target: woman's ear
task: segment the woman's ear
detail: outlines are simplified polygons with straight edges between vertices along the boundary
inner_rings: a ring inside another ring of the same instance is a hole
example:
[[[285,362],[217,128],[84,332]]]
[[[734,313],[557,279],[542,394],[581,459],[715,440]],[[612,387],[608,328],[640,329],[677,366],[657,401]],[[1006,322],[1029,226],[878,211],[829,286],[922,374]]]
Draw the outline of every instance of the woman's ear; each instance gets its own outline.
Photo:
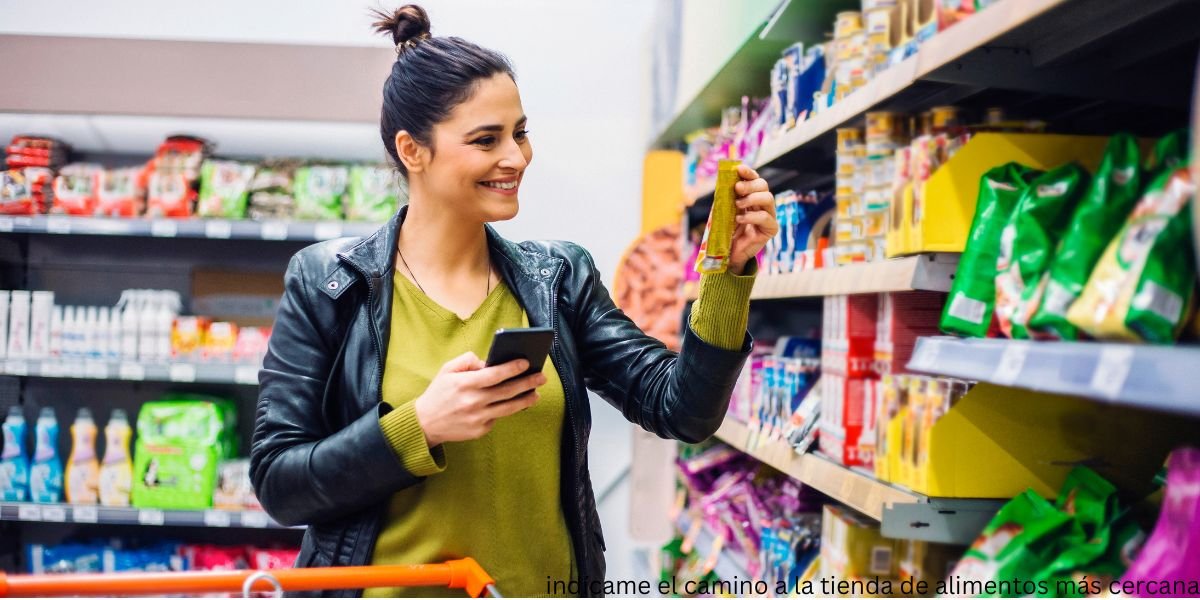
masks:
[[[394,141],[398,156],[410,174],[421,172],[426,165],[429,157],[429,151],[422,145],[410,134],[405,130],[401,130],[396,133]]]

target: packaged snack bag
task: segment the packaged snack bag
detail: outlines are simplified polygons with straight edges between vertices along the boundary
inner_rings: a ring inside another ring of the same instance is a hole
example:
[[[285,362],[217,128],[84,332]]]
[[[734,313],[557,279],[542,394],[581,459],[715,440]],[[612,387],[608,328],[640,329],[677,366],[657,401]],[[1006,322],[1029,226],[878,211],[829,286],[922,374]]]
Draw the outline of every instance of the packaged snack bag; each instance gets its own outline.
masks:
[[[1191,239],[1191,213],[1187,206],[1195,194],[1195,186],[1186,167],[1172,172],[1165,172],[1153,181],[1121,230],[1110,243],[1091,275],[1081,295],[1068,311],[1068,320],[1084,332],[1097,338],[1169,344],[1177,337],[1189,316],[1195,288],[1196,268]]]
[[[1076,210],[1042,283],[1044,291],[1040,305],[1029,321],[1030,328],[1055,338],[1070,340],[1077,338],[1077,330],[1066,318],[1067,311],[1082,291],[1092,270],[1108,243],[1121,227],[1137,199],[1142,184],[1139,165],[1140,158],[1136,139],[1128,134],[1117,134],[1111,139],[1096,175]]]
[[[42,167],[25,167],[0,171],[0,214],[13,215],[36,215],[45,213],[47,206],[46,194],[52,191],[47,189],[53,182],[53,173],[50,169]]]
[[[992,325],[995,300],[995,281],[1000,235],[1018,201],[1030,182],[1042,173],[1016,163],[1009,163],[989,171],[981,178],[977,204],[968,242],[962,255],[940,323],[940,328],[947,333],[977,337],[985,337]]]
[[[1193,590],[1200,579],[1200,448],[1186,447],[1175,450],[1169,458],[1166,490],[1159,518],[1152,533],[1130,567],[1121,578],[1123,584],[1136,584],[1140,582],[1192,582]],[[1195,593],[1195,591],[1160,589],[1154,592],[1144,589],[1138,590],[1135,595],[1169,597]]]
[[[99,173],[104,170],[97,165],[85,164],[71,164],[63,168],[55,179],[53,186],[54,198],[50,213],[83,216],[91,216],[96,212],[97,196],[96,191]]]
[[[401,177],[391,169],[366,165],[356,165],[350,168],[350,177],[345,202],[346,220],[382,222],[390,218],[397,209],[400,195],[406,196],[406,187]]]
[[[713,204],[701,244],[695,270],[702,273],[724,273],[728,267],[733,236],[736,228],[736,209],[734,185],[738,180],[737,168],[740,162],[731,160],[720,160]]]
[[[1165,171],[1173,171],[1186,163],[1189,149],[1189,129],[1180,129],[1167,134],[1158,140],[1155,144],[1145,163],[1146,181],[1152,181]]]
[[[342,197],[346,190],[349,170],[343,166],[312,166],[296,169],[294,182],[295,218],[303,220],[340,220],[342,216]]]
[[[145,190],[141,168],[125,168],[101,171],[97,176],[96,190],[96,207],[95,212],[98,216],[121,217],[139,217],[145,210]]]
[[[1036,308],[1038,299],[1036,288],[1051,260],[1055,248],[1070,219],[1072,212],[1085,190],[1088,178],[1087,172],[1077,163],[1068,163],[1045,173],[1035,179],[1025,191],[1001,233],[996,278],[996,304],[995,311],[1001,330],[1010,337],[1021,339],[1027,337],[1026,323],[1030,312],[1028,305]]]
[[[245,217],[248,201],[248,188],[254,176],[255,167],[249,164],[227,161],[206,160],[201,167],[201,180],[197,211],[198,216],[205,217],[240,219]]]

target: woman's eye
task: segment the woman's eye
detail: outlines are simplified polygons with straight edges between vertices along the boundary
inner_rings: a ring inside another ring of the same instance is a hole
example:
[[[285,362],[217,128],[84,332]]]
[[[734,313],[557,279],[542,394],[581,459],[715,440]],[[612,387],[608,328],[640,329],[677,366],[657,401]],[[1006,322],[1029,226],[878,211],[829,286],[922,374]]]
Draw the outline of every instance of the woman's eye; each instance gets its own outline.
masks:
[[[514,133],[514,139],[520,141],[524,141],[528,136],[528,130],[520,130]]]
[[[472,144],[480,146],[489,146],[495,143],[495,139],[494,136],[484,136],[473,141]]]

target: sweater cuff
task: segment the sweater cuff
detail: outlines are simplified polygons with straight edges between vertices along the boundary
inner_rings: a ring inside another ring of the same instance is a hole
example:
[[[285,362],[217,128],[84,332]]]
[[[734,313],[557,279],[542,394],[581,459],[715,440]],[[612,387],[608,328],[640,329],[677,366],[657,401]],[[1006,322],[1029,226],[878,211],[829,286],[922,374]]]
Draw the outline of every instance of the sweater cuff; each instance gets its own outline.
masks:
[[[414,402],[406,402],[379,418],[380,424],[386,438],[406,470],[418,477],[424,477],[442,472],[445,468],[444,450],[440,445],[432,449],[428,447],[424,432],[416,416]]]
[[[753,259],[746,264],[743,276],[727,272],[702,275],[697,300],[693,305],[689,321],[692,329],[705,342],[726,350],[740,350],[747,331],[749,312],[749,300],[757,272],[757,260]]]

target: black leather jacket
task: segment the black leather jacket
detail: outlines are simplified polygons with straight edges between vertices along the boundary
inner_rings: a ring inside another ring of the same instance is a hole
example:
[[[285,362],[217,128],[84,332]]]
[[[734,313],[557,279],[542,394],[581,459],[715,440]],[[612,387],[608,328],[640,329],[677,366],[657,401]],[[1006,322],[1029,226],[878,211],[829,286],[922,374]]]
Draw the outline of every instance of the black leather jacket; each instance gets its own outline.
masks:
[[[388,345],[396,242],[405,209],[370,237],[332,240],[307,247],[293,256],[285,276],[285,288],[261,373],[251,453],[251,478],[260,502],[272,517],[284,525],[307,525],[297,567],[369,565],[390,497],[397,491],[422,482],[404,468],[382,432],[378,419],[390,408],[381,398],[382,377]],[[531,326],[547,326],[557,331],[551,354],[564,388],[566,408],[561,451],[561,500],[582,582],[604,580],[604,544],[588,469],[587,450],[591,419],[586,387],[595,391],[636,424],[662,437],[698,443],[712,435],[723,420],[733,385],[749,351],[749,335],[739,353],[710,346],[688,330],[678,355],[641,331],[613,303],[588,252],[567,242],[510,243],[486,228],[492,263],[525,309]],[[335,592],[339,596],[359,595],[361,590]],[[601,595],[594,588],[583,595]]]

